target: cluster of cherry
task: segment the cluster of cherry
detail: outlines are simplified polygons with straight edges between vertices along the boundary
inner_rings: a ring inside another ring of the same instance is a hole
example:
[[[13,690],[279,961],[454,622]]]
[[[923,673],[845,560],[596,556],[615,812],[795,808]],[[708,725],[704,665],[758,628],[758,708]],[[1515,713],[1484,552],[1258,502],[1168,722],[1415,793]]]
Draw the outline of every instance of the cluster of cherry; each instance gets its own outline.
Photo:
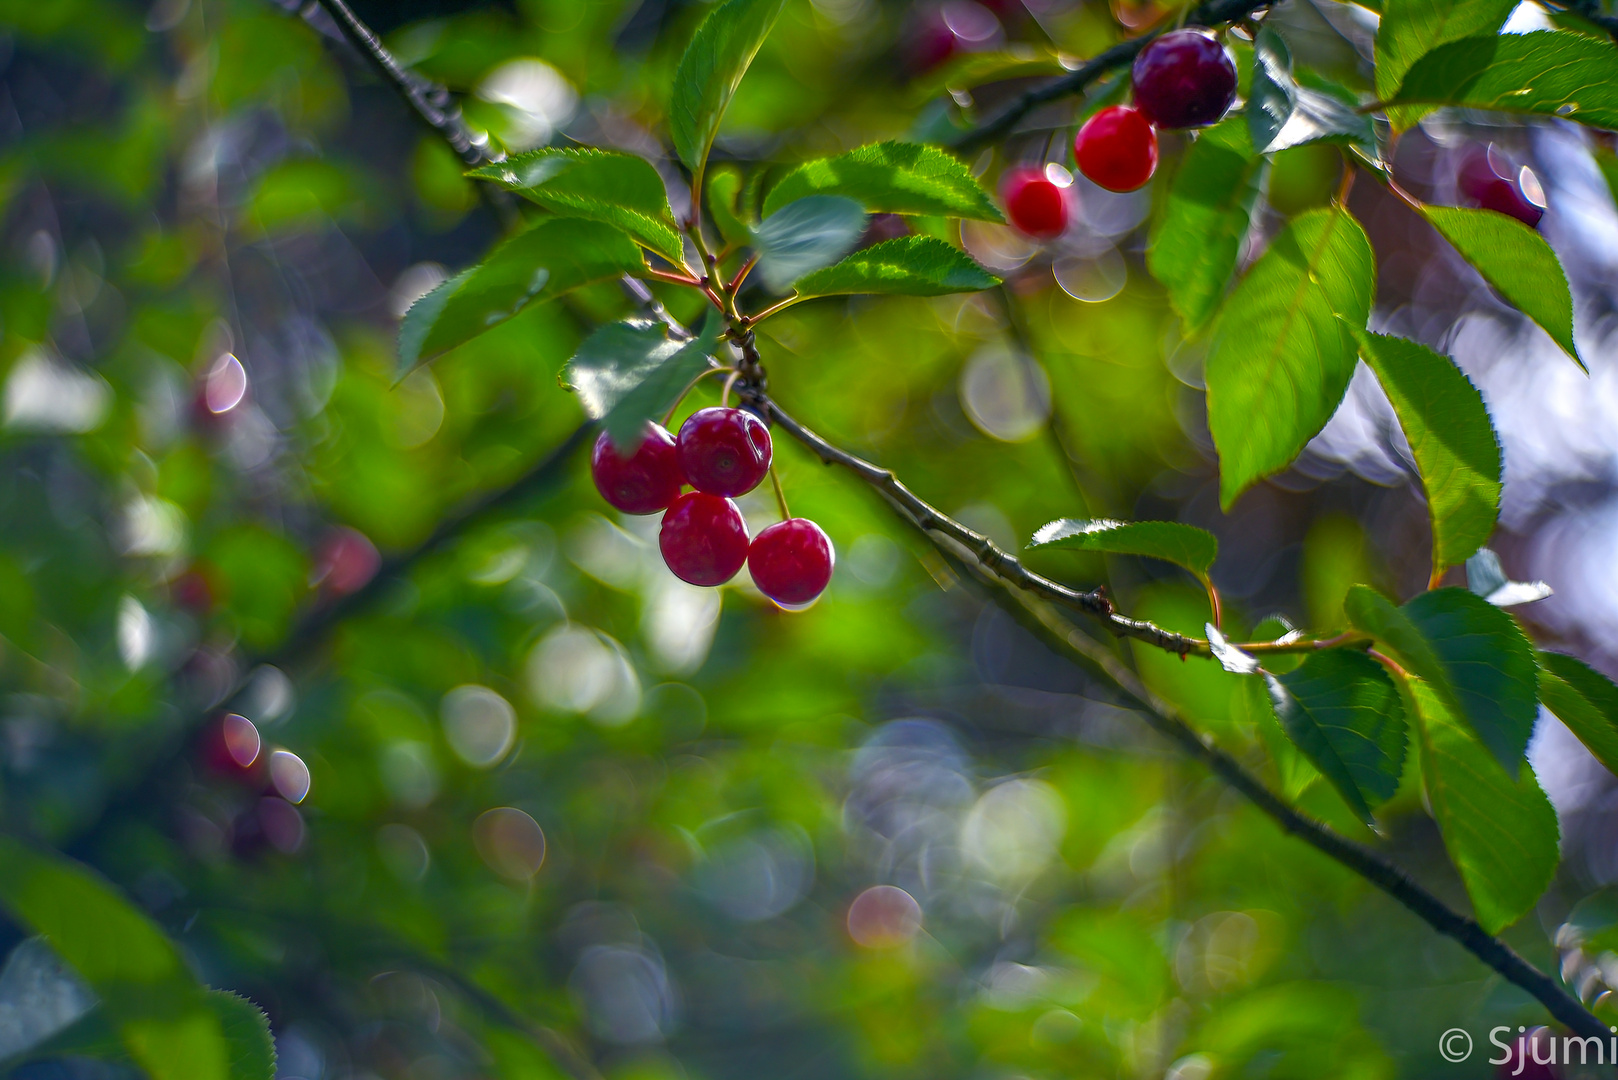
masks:
[[[1099,110],[1080,127],[1074,142],[1075,161],[1081,173],[1099,186],[1120,193],[1143,187],[1155,173],[1158,157],[1156,128],[1174,129],[1202,127],[1220,120],[1236,99],[1237,71],[1230,55],[1214,33],[1201,29],[1180,29],[1155,38],[1138,55],[1130,72],[1134,106],[1112,106]],[[1026,235],[1050,240],[1065,231],[1069,217],[1068,194],[1036,166],[1022,166],[1007,170],[1000,189],[1011,223]]]
[[[679,578],[697,586],[718,586],[734,577],[746,563],[759,591],[784,608],[797,608],[813,602],[830,583],[835,553],[826,533],[812,520],[790,517],[766,528],[750,541],[746,523],[733,499],[759,486],[771,467],[772,443],[768,428],[756,415],[744,409],[719,406],[696,410],[681,427],[677,438],[659,424],[647,422],[640,443],[624,455],[604,431],[597,439],[591,459],[592,478],[606,502],[624,513],[640,515],[664,512],[658,544],[666,565]],[[683,493],[685,484],[696,490]]]

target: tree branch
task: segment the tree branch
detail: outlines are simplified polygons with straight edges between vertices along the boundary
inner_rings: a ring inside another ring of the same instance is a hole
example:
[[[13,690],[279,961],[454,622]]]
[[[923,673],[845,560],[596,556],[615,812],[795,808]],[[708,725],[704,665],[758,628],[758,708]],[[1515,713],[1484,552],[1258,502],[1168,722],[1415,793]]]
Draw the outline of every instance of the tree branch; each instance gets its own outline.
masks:
[[[776,423],[827,463],[845,467],[875,488],[954,562],[965,563],[999,588],[995,600],[1059,650],[1096,667],[1143,707],[1142,717],[1149,726],[1232,787],[1286,831],[1309,844],[1390,896],[1440,933],[1456,941],[1490,968],[1537,999],[1555,1018],[1580,1035],[1607,1037],[1608,1028],[1558,983],[1379,854],[1336,833],[1288,805],[1236,759],[1194,729],[1175,708],[1150,690],[1114,652],[1058,615],[1051,603],[1075,607],[1067,598],[1078,595],[1027,571],[988,541],[937,512],[913,494],[890,472],[840,450],[788,416],[772,400],[768,404]],[[1134,626],[1151,626],[1112,615],[1106,624],[1117,633],[1113,619]]]
[[[1081,93],[1110,71],[1130,64],[1145,45],[1164,31],[1160,29],[1117,44],[1105,50],[1069,74],[1032,88],[1017,97],[991,118],[949,139],[949,145],[960,152],[969,153],[1010,133],[1027,114],[1040,106],[1067,96]],[[1187,16],[1187,25],[1216,26],[1242,18],[1270,6],[1279,0],[1207,0]]]

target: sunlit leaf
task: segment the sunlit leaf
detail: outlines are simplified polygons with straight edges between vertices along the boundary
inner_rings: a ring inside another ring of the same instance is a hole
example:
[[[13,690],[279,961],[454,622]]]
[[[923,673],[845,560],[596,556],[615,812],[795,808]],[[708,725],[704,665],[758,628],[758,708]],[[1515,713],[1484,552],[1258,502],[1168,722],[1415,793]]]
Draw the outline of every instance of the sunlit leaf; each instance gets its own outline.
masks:
[[[1252,150],[1245,119],[1236,115],[1203,133],[1190,148],[1172,182],[1164,214],[1152,230],[1146,261],[1152,275],[1166,287],[1171,304],[1190,330],[1200,327],[1213,315],[1235,271],[1240,246],[1250,227],[1252,210],[1262,186],[1267,160]]]
[[[858,202],[842,196],[812,195],[795,201],[763,219],[754,232],[754,240],[759,252],[758,272],[771,292],[783,292],[801,277],[834,264],[852,250],[865,229],[866,215]]]
[[[1473,36],[1496,34],[1519,0],[1384,0],[1375,43],[1375,86],[1378,96],[1384,99],[1394,96],[1412,65],[1424,55],[1441,45]],[[1419,107],[1389,108],[1388,116],[1396,130],[1403,130],[1415,122],[1426,110]]]
[[[1351,329],[1365,326],[1375,288],[1375,262],[1367,237],[1357,221],[1341,208],[1324,208],[1302,214],[1278,235],[1221,308],[1205,370],[1209,427],[1220,456],[1221,502],[1226,509],[1255,481],[1287,467],[1328,421],[1345,393],[1358,356]]]
[[[481,264],[454,276],[417,301],[406,314],[399,330],[399,376],[509,319],[534,302],[551,299],[582,285],[645,269],[640,249],[622,232],[606,224],[570,218],[547,219],[498,246]]]
[[[745,73],[783,8],[785,0],[728,0],[705,17],[680,60],[676,70],[670,108],[671,137],[681,161],[694,172],[698,172],[705,161],[723,115]]]
[[[1423,213],[1432,224],[1504,299],[1543,328],[1581,368],[1585,366],[1577,351],[1573,334],[1573,304],[1567,281],[1555,253],[1537,231],[1507,215],[1484,209],[1426,206]]]
[[[1389,103],[1444,105],[1560,117],[1608,129],[1618,128],[1618,52],[1611,41],[1566,31],[1538,31],[1525,34],[1501,34],[1470,37],[1440,46],[1413,63]]]
[[[1608,770],[1618,776],[1618,687],[1604,675],[1573,656],[1557,653],[1539,652],[1539,692],[1545,706],[1572,731]]]
[[[634,449],[647,420],[660,418],[673,404],[681,390],[707,366],[723,323],[716,312],[710,312],[697,337],[685,342],[669,337],[664,323],[650,319],[630,319],[604,325],[585,339],[567,365],[563,377],[578,394],[588,416],[602,420],[612,442],[623,451]]]
[[[1271,26],[1265,25],[1254,40],[1253,76],[1247,110],[1252,143],[1259,152],[1268,153],[1316,141],[1348,142],[1374,149],[1375,141],[1369,117],[1358,113],[1354,106],[1324,92],[1299,85],[1292,75],[1292,57],[1284,39]]]
[[[833,265],[806,275],[796,283],[797,292],[808,297],[846,294],[898,294],[928,296],[977,291],[999,285],[1000,279],[990,274],[963,252],[944,241],[933,237],[910,236],[883,242],[858,251]]]
[[[872,213],[931,214],[1000,222],[1004,220],[998,208],[964,162],[939,148],[922,144],[891,141],[864,146],[837,156],[807,162],[786,175],[767,194],[762,211],[767,216],[797,199],[816,194],[842,195],[855,200]]]
[[[1463,561],[1488,540],[1497,519],[1501,486],[1501,449],[1481,395],[1451,360],[1413,341],[1358,330],[1359,353],[1371,367],[1388,396],[1411,449],[1427,498],[1433,534],[1433,565],[1436,572]]]
[[[683,261],[683,245],[671,212],[662,178],[647,160],[630,154],[588,148],[544,149],[532,151],[472,170],[468,176],[497,183],[556,213],[611,224],[677,267]]]
[[[1397,689],[1383,666],[1360,650],[1332,649],[1311,654],[1300,667],[1280,676],[1266,676],[1276,716],[1291,739],[1368,825],[1372,822],[1372,807],[1392,796],[1399,783],[1407,742],[1404,712]]]
[[[1481,548],[1466,560],[1467,585],[1470,591],[1498,607],[1509,607],[1545,599],[1554,591],[1543,581],[1525,582],[1510,581],[1504,572],[1497,554],[1486,547]]]
[[[1486,932],[1497,933],[1530,910],[1549,884],[1558,863],[1559,830],[1556,814],[1531,770],[1524,769],[1514,781],[1475,737],[1453,718],[1440,693],[1420,679],[1407,682],[1417,715],[1422,747],[1422,771],[1429,802],[1451,859],[1460,873],[1480,923]]]
[[[1404,668],[1429,684],[1453,716],[1469,726],[1511,776],[1517,773],[1538,713],[1537,669],[1531,644],[1510,615],[1466,590],[1452,587],[1423,592],[1397,609],[1376,591],[1357,584],[1348,593],[1344,608],[1355,627],[1373,636]]]
[[[0,838],[0,902],[16,919],[43,935],[55,950],[94,991],[113,1020],[127,1051],[156,1080],[225,1080],[229,1075],[227,1044],[216,1015],[207,1007],[204,991],[193,979],[176,949],[156,926],[95,875],[59,856],[43,854],[7,838]]]
[[[1160,521],[1126,522],[1107,520],[1058,519],[1041,527],[1032,538],[1029,548],[1056,548],[1142,556],[1160,559],[1185,568],[1206,585],[1209,571],[1218,554],[1218,540],[1211,532],[1186,524]]]

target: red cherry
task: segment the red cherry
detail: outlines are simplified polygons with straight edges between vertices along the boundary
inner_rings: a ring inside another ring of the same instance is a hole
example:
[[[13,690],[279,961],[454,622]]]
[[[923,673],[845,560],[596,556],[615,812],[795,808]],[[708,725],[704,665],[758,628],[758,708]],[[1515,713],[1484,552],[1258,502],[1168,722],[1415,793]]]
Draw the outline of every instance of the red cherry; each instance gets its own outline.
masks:
[[[652,514],[665,509],[678,497],[684,478],[679,465],[674,437],[659,424],[647,422],[643,442],[626,457],[620,455],[604,430],[597,438],[591,457],[591,474],[598,491],[609,504],[624,513],[640,515]]]
[[[1098,111],[1085,122],[1075,137],[1075,157],[1080,170],[1091,181],[1111,191],[1124,192],[1136,190],[1149,181],[1155,171],[1158,154],[1156,135],[1151,125],[1139,111],[1123,106],[1112,106]]]
[[[717,586],[731,579],[748,559],[749,539],[745,520],[735,503],[728,498],[701,492],[688,492],[678,497],[664,515],[660,529],[659,546],[667,566],[679,578],[693,585]]]
[[[1523,173],[1531,178],[1532,186],[1537,189],[1539,185],[1531,170],[1519,170],[1496,148],[1492,146],[1486,151],[1473,152],[1464,162],[1459,173],[1458,182],[1461,193],[1467,200],[1481,207],[1511,216],[1531,227],[1536,227],[1544,214],[1544,207],[1528,197],[1524,190]]]
[[[1147,119],[1162,128],[1188,128],[1212,124],[1222,117],[1236,98],[1237,72],[1229,53],[1214,35],[1205,29],[1187,28],[1165,33],[1148,44],[1137,56],[1132,67],[1133,104]]]
[[[678,461],[687,482],[698,490],[709,494],[729,497],[742,495],[756,487],[767,474],[771,462],[772,444],[768,429],[756,415],[741,408],[708,407],[693,413],[681,427],[677,441]]]
[[[1007,171],[1001,181],[1001,193],[1011,224],[1026,235],[1040,239],[1052,239],[1065,231],[1069,218],[1067,192],[1048,179],[1040,167],[1020,166]]]
[[[195,564],[176,577],[170,584],[170,590],[174,603],[199,617],[207,616],[214,608],[216,601],[216,592],[208,574],[199,566]]]
[[[237,714],[227,714],[205,730],[202,737],[201,754],[204,764],[218,775],[249,783],[262,772],[260,757],[262,745],[258,730],[250,720]]]
[[[381,567],[381,556],[375,546],[363,533],[349,527],[338,527],[330,531],[321,542],[316,559],[315,582],[336,596],[347,595],[357,591],[369,582]]]
[[[801,518],[792,518],[767,527],[754,540],[749,551],[748,562],[753,581],[765,595],[783,607],[794,607],[809,604],[823,592],[830,580],[835,562],[834,549],[826,533],[814,522]]]
[[[1559,1080],[1559,1073],[1545,1059],[1556,1059],[1555,1034],[1549,1028],[1537,1027],[1511,1037],[1507,1060],[1496,1067],[1495,1076],[1504,1080]]]

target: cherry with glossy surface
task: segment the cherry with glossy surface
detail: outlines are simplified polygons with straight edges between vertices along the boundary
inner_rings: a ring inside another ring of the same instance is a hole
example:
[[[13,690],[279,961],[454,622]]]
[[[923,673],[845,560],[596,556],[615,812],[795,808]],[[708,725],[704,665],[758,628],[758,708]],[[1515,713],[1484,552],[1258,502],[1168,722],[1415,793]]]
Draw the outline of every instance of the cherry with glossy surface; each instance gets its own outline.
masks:
[[[699,491],[718,496],[735,497],[751,491],[765,478],[771,462],[772,444],[768,428],[756,415],[743,409],[724,407],[708,407],[694,412],[681,427],[677,440],[678,464],[687,482]]]
[[[1474,205],[1508,215],[1531,227],[1537,227],[1544,213],[1543,203],[1529,197],[1530,193],[1542,200],[1542,189],[1532,171],[1525,168],[1519,169],[1495,147],[1490,146],[1487,151],[1473,152],[1463,163],[1457,180],[1462,196]]]
[[[1075,160],[1082,174],[1101,187],[1117,192],[1133,191],[1147,183],[1155,172],[1158,156],[1157,138],[1152,126],[1141,112],[1125,106],[1112,106],[1099,111],[1088,119],[1075,136]]]
[[[649,422],[642,442],[630,455],[621,456],[605,431],[599,435],[592,452],[591,463],[592,478],[600,494],[613,507],[627,514],[646,515],[664,510],[679,496],[684,477],[679,466],[675,438],[659,424]]]
[[[1237,86],[1237,72],[1231,57],[1217,37],[1205,29],[1187,28],[1162,34],[1142,49],[1135,59],[1131,74],[1134,106],[1157,126],[1172,129],[1198,127],[1218,122],[1234,102]]]
[[[748,561],[753,581],[764,595],[785,608],[809,604],[823,592],[830,580],[835,562],[835,553],[829,537],[816,523],[804,518],[792,518],[767,527],[752,541]]]
[[[745,521],[740,511],[731,499],[698,491],[681,494],[666,511],[660,528],[659,547],[668,568],[683,581],[697,586],[717,586],[731,579],[747,561],[749,538]]]
[[[1048,179],[1042,169],[1034,166],[1020,166],[1007,171],[1001,181],[1001,193],[1010,223],[1024,234],[1037,239],[1052,239],[1064,232],[1070,219],[1066,191]]]

